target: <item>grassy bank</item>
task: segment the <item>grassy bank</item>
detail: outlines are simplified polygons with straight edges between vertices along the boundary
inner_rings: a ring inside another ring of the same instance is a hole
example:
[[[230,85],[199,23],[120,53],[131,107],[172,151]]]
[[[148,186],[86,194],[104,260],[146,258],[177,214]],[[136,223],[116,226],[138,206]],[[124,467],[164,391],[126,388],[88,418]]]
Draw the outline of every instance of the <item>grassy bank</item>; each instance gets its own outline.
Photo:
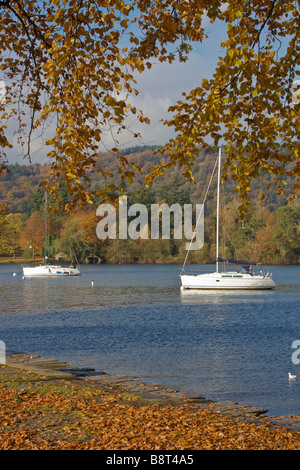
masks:
[[[277,426],[268,418],[264,416],[255,420],[235,419],[229,415],[225,416],[214,409],[214,405],[208,405],[201,409],[187,401],[176,404],[156,402],[149,403],[128,390],[122,390],[113,386],[104,387],[96,383],[73,379],[38,374],[2,365],[0,369],[0,427],[1,435],[0,450],[88,450],[92,449],[105,450],[217,450],[244,449],[275,450],[300,449],[300,441],[298,435],[281,426]]]
[[[15,258],[11,257],[0,257],[0,264],[25,264],[25,265],[29,263],[40,264],[44,262],[44,259],[41,257],[36,258],[33,260],[30,259],[30,260],[24,258],[18,257]]]

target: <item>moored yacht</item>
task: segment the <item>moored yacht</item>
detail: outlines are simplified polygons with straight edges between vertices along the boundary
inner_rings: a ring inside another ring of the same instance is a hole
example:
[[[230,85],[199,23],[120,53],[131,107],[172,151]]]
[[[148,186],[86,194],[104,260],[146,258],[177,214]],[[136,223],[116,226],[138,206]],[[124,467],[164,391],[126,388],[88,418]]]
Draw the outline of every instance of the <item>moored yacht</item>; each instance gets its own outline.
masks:
[[[212,273],[207,273],[203,274],[197,273],[184,273],[184,265],[180,274],[181,279],[182,289],[238,289],[243,290],[252,289],[271,289],[276,287],[271,274],[268,272],[261,271],[256,274],[254,268],[260,265],[259,263],[248,261],[224,259],[219,257],[219,211],[220,189],[221,154],[221,148],[219,149],[218,166],[217,204],[216,248],[216,271]],[[228,264],[235,265],[237,266],[236,271],[220,271],[220,264],[222,263],[224,267]]]

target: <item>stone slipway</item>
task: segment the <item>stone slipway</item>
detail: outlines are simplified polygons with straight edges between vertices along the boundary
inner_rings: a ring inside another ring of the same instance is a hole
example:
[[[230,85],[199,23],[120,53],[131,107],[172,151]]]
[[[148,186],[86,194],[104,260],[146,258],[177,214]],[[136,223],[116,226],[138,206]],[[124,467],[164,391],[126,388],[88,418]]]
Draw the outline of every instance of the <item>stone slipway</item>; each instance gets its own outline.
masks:
[[[214,402],[203,397],[199,396],[189,396],[179,391],[171,390],[161,386],[142,382],[140,377],[126,377],[110,375],[104,372],[89,368],[81,368],[70,366],[66,362],[53,358],[46,358],[35,355],[11,351],[6,354],[6,364],[8,367],[25,370],[36,374],[58,379],[75,380],[80,380],[85,382],[87,386],[99,386],[103,389],[120,391],[135,397],[142,401],[145,404],[154,404],[178,406],[190,404],[200,409],[205,408],[209,405],[213,405],[213,411],[221,414],[239,418],[245,417],[246,414],[254,417],[266,413],[268,410],[256,407],[242,406],[235,402],[228,401]]]
[[[11,368],[21,369],[35,374],[44,376],[55,379],[63,379],[72,381],[79,381],[87,386],[98,387],[112,391],[124,392],[124,396],[131,396],[138,398],[141,404],[150,405],[162,405],[181,406],[190,404],[199,409],[207,409],[208,406],[213,405],[212,412],[238,419],[253,418],[263,415],[269,410],[253,406],[244,406],[232,401],[225,401],[215,402],[200,396],[192,396],[157,385],[142,382],[140,377],[126,377],[110,375],[104,372],[89,368],[82,368],[70,366],[66,362],[53,358],[46,358],[35,355],[11,351],[6,353],[6,365]],[[300,432],[300,417],[294,416],[288,416],[290,417],[272,418],[273,422],[284,427],[286,426],[293,432]]]

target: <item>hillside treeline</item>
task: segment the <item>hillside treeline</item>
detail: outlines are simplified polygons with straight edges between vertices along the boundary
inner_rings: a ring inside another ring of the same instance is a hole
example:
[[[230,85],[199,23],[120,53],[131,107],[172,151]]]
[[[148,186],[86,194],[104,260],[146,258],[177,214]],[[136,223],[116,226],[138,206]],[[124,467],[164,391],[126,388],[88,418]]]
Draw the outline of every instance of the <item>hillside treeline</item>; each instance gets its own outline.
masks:
[[[233,181],[222,185],[220,223],[220,255],[227,257],[250,258],[263,263],[290,264],[300,263],[300,206],[298,197],[287,207],[284,198],[273,189],[265,193],[265,189],[270,182],[270,177],[266,174],[259,182],[255,182],[251,192],[252,205],[243,222],[238,217],[238,199]],[[152,239],[149,231],[149,239],[107,239],[99,240],[96,234],[96,227],[99,221],[96,212],[99,201],[89,208],[79,208],[70,213],[64,209],[69,197],[62,184],[60,205],[49,198],[49,204],[56,209],[48,213],[46,221],[46,241],[48,257],[83,262],[92,254],[101,262],[114,263],[182,263],[186,255],[186,240],[174,239],[174,222],[171,216],[171,239]],[[45,195],[39,184],[49,173],[49,165],[16,165],[9,166],[10,173],[0,175],[0,257],[23,257],[29,261],[44,255],[45,243]],[[185,204],[195,205],[202,203],[215,161],[216,156],[201,154],[194,170],[195,184],[189,183],[182,177],[178,168],[171,169],[168,174],[156,180],[152,186],[147,188],[142,185],[144,176],[152,165],[158,162],[161,157],[155,153],[153,148],[132,148],[123,152],[128,158],[137,163],[144,169],[131,184],[124,183],[124,189],[128,199],[128,206],[137,203],[145,205],[150,213],[151,204],[180,204],[183,213]],[[205,235],[203,249],[196,251],[191,251],[188,258],[188,263],[215,263],[216,189],[216,177],[211,186],[205,206]],[[101,189],[112,181],[93,173],[91,177],[94,189]],[[115,157],[108,152],[101,157],[102,168],[110,169],[115,163]],[[266,194],[265,200],[259,199],[262,193]]]

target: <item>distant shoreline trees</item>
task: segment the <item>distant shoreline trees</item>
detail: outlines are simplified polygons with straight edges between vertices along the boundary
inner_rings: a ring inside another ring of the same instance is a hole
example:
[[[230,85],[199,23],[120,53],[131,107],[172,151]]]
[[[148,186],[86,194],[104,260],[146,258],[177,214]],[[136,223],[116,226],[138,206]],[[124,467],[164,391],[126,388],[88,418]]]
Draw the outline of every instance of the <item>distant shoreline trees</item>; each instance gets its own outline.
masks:
[[[221,194],[221,238],[220,249],[223,256],[230,258],[249,258],[269,264],[300,264],[300,206],[296,201],[291,205],[286,205],[276,197],[268,202],[259,200],[260,186],[256,188],[252,204],[243,220],[239,219],[238,202],[234,189],[226,184],[226,196]],[[95,255],[104,263],[182,263],[186,255],[185,244],[186,240],[178,240],[171,237],[170,240],[98,240],[96,233],[96,227],[99,220],[96,216],[97,200],[93,207],[81,208],[68,212],[57,204],[56,211],[50,211],[48,215],[48,255],[53,258],[58,255],[68,260],[83,262],[90,255]],[[10,175],[0,177],[0,207],[0,257],[8,256],[12,258],[17,255],[31,260],[44,255],[44,227],[45,219],[43,191],[38,187],[41,166],[31,166],[25,178],[26,171],[12,165]],[[169,179],[163,178],[148,187],[141,185],[123,187],[128,197],[128,206],[137,203],[143,204],[150,210],[151,204],[167,203],[170,207],[173,203],[186,204],[202,202],[200,196],[205,187],[209,169],[205,163],[201,168],[200,187],[194,188],[194,196],[186,187],[186,182],[175,173],[170,175]],[[205,207],[205,237],[203,249],[190,253],[188,263],[215,263],[215,255],[216,201],[213,189]],[[30,188],[25,192],[21,203],[9,198],[11,188],[24,187]],[[141,162],[148,161],[148,149],[140,154],[134,153]],[[62,198],[67,201],[68,194],[61,188]],[[18,207],[24,208],[24,212],[17,212]]]

